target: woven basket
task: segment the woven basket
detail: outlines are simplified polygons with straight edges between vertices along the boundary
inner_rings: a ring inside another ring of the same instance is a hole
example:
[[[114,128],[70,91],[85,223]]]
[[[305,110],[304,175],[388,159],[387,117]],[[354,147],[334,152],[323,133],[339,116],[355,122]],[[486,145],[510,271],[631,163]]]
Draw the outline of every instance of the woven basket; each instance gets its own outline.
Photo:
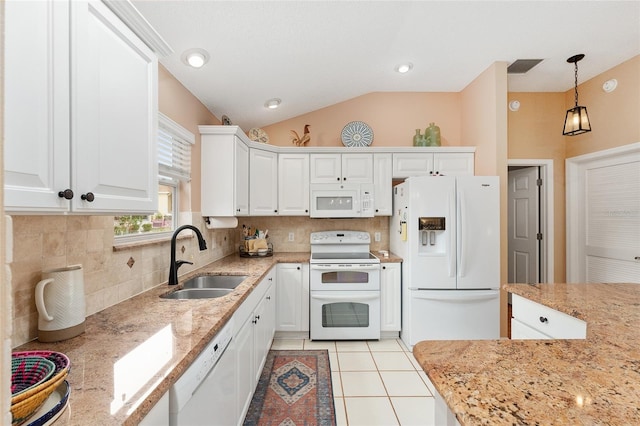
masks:
[[[12,396],[11,403],[13,405],[25,399],[30,397],[41,390],[43,386],[54,381],[59,381],[59,378],[63,376],[66,377],[70,369],[70,359],[64,354],[59,352],[49,351],[26,351],[22,352],[16,352],[12,353],[12,359],[27,357],[41,357],[46,359],[54,364],[55,370],[48,380],[40,384],[25,391],[18,395]]]
[[[25,422],[32,414],[36,412],[53,392],[65,379],[68,373],[68,370],[63,370],[51,379],[33,389],[34,392],[30,394],[30,396],[16,403],[11,405],[12,421],[12,425],[15,426],[19,425]]]
[[[12,398],[17,397],[32,388],[44,382],[54,374],[56,367],[53,362],[40,356],[27,356],[23,357],[12,357],[12,364],[11,387]]]

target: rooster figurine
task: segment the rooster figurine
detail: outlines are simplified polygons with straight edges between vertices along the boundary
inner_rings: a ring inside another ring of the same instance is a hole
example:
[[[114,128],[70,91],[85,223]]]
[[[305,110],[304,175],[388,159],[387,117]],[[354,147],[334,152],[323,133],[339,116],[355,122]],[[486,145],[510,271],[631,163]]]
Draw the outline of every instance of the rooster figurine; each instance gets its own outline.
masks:
[[[296,131],[292,130],[290,131],[293,138],[291,142],[297,146],[303,146],[308,142],[310,141],[310,136],[309,125],[305,125],[304,127],[304,131],[302,137],[300,137]]]

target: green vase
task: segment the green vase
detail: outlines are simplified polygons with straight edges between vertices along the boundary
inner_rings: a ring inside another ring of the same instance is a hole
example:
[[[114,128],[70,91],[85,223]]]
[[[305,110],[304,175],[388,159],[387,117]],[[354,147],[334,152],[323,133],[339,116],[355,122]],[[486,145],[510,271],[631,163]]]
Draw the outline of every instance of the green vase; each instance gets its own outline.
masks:
[[[441,146],[440,128],[432,122],[429,127],[425,129],[425,137],[427,142],[427,146]]]
[[[420,134],[420,129],[416,129],[416,133],[413,138],[413,146],[425,146],[425,140],[424,136]]]

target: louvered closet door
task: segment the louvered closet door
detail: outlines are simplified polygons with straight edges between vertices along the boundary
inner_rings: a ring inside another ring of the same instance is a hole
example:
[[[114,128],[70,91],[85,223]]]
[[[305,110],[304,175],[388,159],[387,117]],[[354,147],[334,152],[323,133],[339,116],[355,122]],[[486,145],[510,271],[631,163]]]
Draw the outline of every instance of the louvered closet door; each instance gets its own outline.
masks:
[[[586,213],[585,222],[585,265],[587,282],[625,282],[640,283],[640,247],[640,161],[633,159],[616,164],[587,166],[585,170],[585,207]]]

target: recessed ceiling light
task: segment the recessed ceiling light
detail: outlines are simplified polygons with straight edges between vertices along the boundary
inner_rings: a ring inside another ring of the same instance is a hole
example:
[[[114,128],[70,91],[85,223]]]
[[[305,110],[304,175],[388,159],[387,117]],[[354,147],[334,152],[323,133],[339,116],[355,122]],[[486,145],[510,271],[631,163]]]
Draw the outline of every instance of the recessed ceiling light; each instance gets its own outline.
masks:
[[[209,55],[207,51],[203,49],[199,48],[193,48],[185,51],[182,55],[182,62],[194,68],[200,68],[206,64],[209,59]]]
[[[281,103],[281,99],[277,98],[274,98],[267,100],[264,105],[266,108],[270,109],[274,109],[278,108]]]
[[[396,71],[402,74],[405,73],[409,72],[413,67],[413,64],[409,62],[408,63],[400,64],[395,67],[395,71]]]

